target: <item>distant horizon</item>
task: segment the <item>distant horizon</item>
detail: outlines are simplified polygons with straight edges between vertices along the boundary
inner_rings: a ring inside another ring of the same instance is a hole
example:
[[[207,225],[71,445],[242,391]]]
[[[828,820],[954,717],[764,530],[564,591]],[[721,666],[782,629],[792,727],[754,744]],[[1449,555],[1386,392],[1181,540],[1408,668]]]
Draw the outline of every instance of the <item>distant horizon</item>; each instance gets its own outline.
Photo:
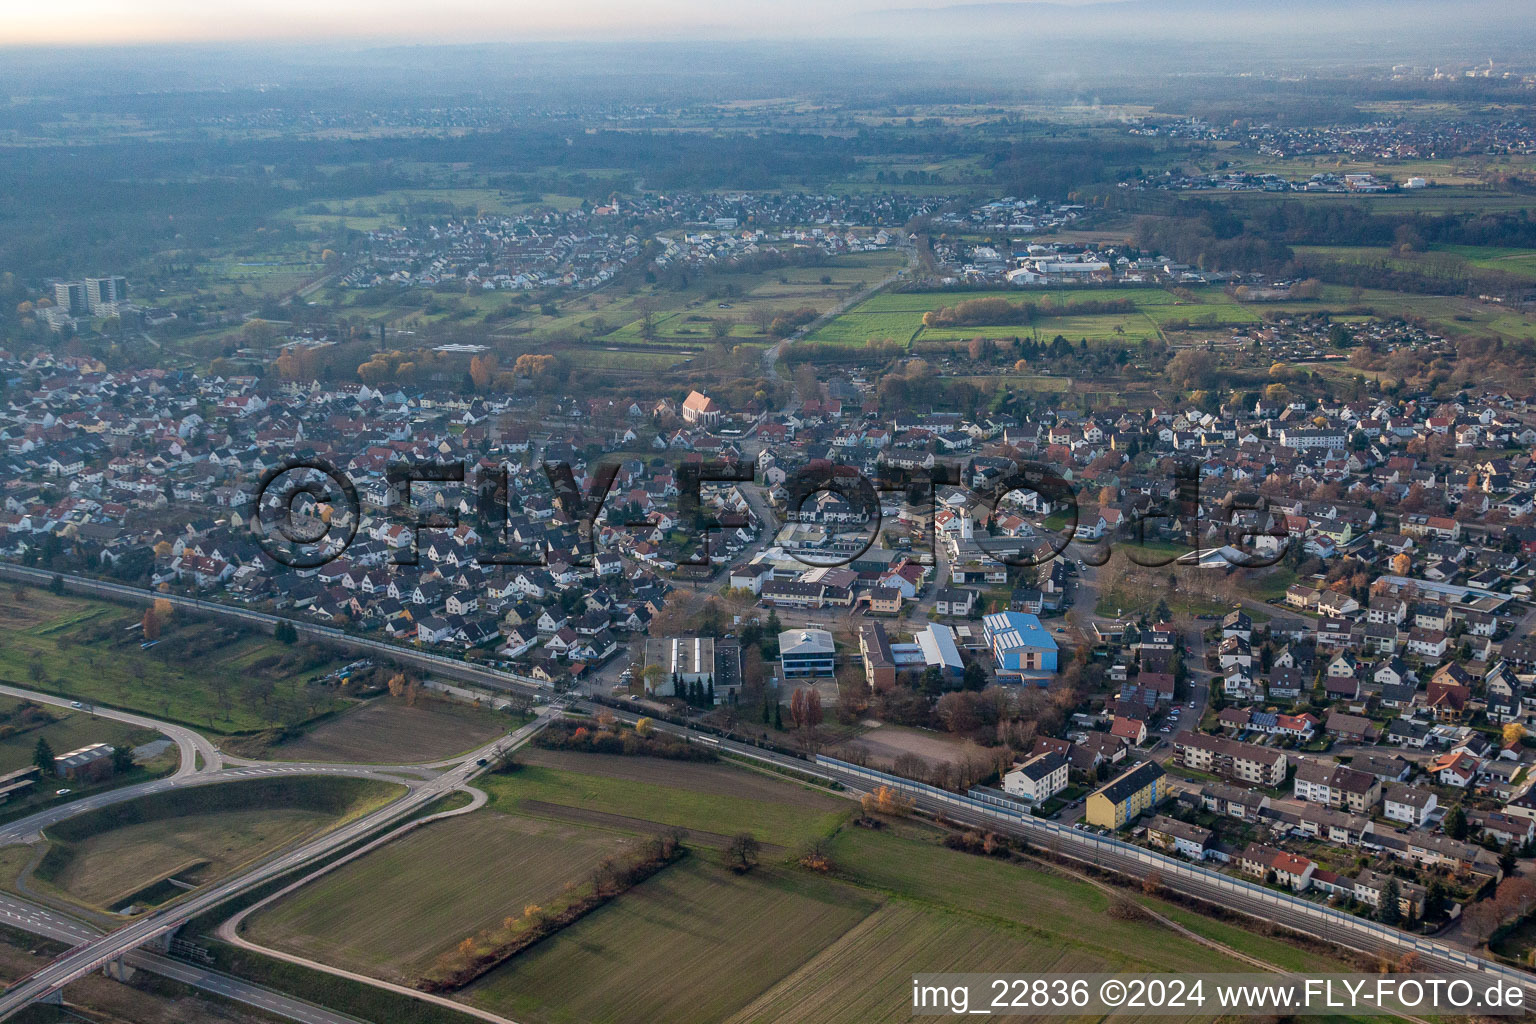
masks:
[[[56,4],[11,12],[0,30],[0,46],[56,47],[194,43],[292,42],[302,40],[365,43],[561,42],[671,39],[729,34],[745,38],[792,37],[796,16],[806,17],[804,34],[814,34],[814,21],[867,14],[910,5],[886,0],[838,0],[831,5],[804,0],[762,0],[747,14],[721,18],[727,9],[706,0],[656,0],[643,8],[610,0],[569,0],[559,5],[514,1],[491,9],[475,0],[441,0],[428,11],[402,0],[338,0],[321,8],[291,0],[259,0],[212,6],[181,0],[145,0],[129,8],[112,0],[61,0]],[[1003,0],[1024,4],[1050,3],[1058,0]],[[1134,0],[1075,0],[1079,3],[1130,2]],[[930,7],[957,6],[942,1]],[[764,21],[777,27],[764,31]]]
[[[1163,36],[1185,31],[1200,37],[1225,28],[1239,35],[1259,30],[1290,35],[1380,25],[1380,13],[1449,14],[1450,0],[1343,0],[1321,7],[1330,24],[1306,24],[1290,17],[1302,0],[1282,10],[1261,2],[1208,4],[1221,12],[1220,26],[1199,10],[1203,0],[938,0],[927,4],[908,0],[763,0],[749,9],[732,9],[707,0],[655,0],[642,8],[609,0],[572,0],[557,6],[520,0],[491,7],[482,0],[442,0],[427,10],[403,0],[339,0],[322,8],[295,0],[261,0],[214,6],[183,0],[144,0],[131,8],[115,0],[60,0],[56,4],[11,10],[0,25],[0,49],[61,49],[171,45],[297,44],[304,43],[357,46],[507,43],[805,41],[882,36],[885,20],[921,23],[925,32],[963,33],[997,17],[1008,17],[1007,28],[1027,27],[1019,20],[1034,10],[1041,29],[1124,32],[1142,29]],[[1450,36],[1467,29],[1480,12],[1518,13],[1519,0],[1472,0],[1455,4],[1456,21],[1443,26]],[[1110,7],[1174,8],[1172,19],[1159,9],[1139,19],[1128,11],[1100,11]]]

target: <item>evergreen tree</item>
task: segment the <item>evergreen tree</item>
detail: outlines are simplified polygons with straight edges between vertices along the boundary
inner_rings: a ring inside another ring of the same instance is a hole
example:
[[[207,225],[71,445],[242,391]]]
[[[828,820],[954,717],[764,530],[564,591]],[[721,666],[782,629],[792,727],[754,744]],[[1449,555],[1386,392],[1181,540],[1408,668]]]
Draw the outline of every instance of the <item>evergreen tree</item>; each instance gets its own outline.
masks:
[[[987,681],[985,670],[976,662],[972,661],[965,666],[963,677],[963,685],[966,690],[979,691],[985,688]]]
[[[783,730],[782,707],[778,702],[774,702],[774,728],[781,731]]]
[[[1445,818],[1444,830],[1447,835],[1456,840],[1464,840],[1469,833],[1469,829],[1466,812],[1462,806],[1458,803]]]
[[[54,769],[54,761],[55,755],[50,745],[45,738],[39,737],[34,751],[33,764],[42,769],[44,773],[51,773]]]
[[[770,702],[766,694],[763,699],[762,710],[762,723],[768,726],[771,722],[771,715]]]
[[[706,697],[706,707],[713,707],[716,701],[715,687],[711,676],[708,686]]]
[[[1381,897],[1381,903],[1377,910],[1377,918],[1382,924],[1395,925],[1401,921],[1402,915],[1400,903],[1401,895],[1401,889],[1397,880],[1393,878],[1388,881]]]
[[[1444,912],[1449,893],[1446,886],[1440,879],[1434,879],[1429,884],[1425,900],[1424,917],[1428,919],[1437,917]]]

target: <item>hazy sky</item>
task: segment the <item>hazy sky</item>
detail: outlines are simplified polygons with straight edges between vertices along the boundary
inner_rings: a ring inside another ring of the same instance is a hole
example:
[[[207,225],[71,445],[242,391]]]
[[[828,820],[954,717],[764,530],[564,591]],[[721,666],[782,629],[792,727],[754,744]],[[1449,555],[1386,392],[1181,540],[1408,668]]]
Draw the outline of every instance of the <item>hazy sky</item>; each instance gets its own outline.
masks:
[[[1258,42],[1284,35],[1309,43],[1326,41],[1391,52],[1395,40],[1416,32],[1433,48],[1442,48],[1455,37],[1476,34],[1479,47],[1494,42],[1529,61],[1530,8],[1535,0],[51,0],[0,0],[0,47],[244,41],[478,43],[556,40],[645,41],[670,39],[827,41],[877,37],[921,47],[950,35],[978,41],[1028,40],[1064,32],[1094,38],[1189,40],[1207,36]]]
[[[781,36],[815,35],[818,26],[892,8],[947,6],[956,0],[71,0],[44,3],[4,0],[0,17],[0,44],[81,44],[209,40],[353,38],[419,39],[425,42],[531,38],[651,38],[682,35]]]

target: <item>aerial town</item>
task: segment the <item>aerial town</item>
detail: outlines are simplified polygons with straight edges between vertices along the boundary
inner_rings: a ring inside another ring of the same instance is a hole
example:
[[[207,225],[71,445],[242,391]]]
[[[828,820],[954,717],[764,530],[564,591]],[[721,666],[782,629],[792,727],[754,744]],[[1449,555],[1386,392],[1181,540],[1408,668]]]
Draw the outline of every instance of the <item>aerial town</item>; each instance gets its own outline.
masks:
[[[358,1024],[819,1024],[983,1013],[977,979],[1177,978],[1453,977],[1536,998],[1536,78],[1528,20],[1476,11],[1449,28],[1409,3],[1384,21],[1364,0],[1339,0],[1328,17],[1383,40],[1365,57],[1343,41],[1300,40],[1288,56],[1253,56],[1257,29],[1207,0],[1160,9],[1074,5],[969,5],[883,14],[884,49],[760,38],[663,40],[673,29],[610,12],[634,39],[544,42],[487,5],[471,46],[388,35],[323,52],[214,32],[161,67],[140,44],[15,46],[0,128],[0,455],[0,1021]],[[1352,1006],[1418,1024],[1496,1012]],[[1323,1011],[1276,1002],[1270,1019]]]

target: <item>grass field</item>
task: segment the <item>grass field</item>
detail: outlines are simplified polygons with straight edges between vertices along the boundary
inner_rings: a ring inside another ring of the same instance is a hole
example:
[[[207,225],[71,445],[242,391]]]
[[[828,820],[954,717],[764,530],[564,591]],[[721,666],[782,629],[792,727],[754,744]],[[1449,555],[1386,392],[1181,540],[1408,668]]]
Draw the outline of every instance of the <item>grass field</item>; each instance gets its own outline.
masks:
[[[1296,246],[1295,251],[1299,257],[1363,264],[1451,279],[1461,274],[1474,273],[1481,270],[1494,271],[1530,280],[1536,280],[1536,250],[1473,246],[1452,246],[1436,247],[1424,253],[1398,254],[1386,247],[1352,246]]]
[[[1208,201],[1217,197],[1223,204],[1240,205],[1267,205],[1275,203],[1294,202],[1367,206],[1371,211],[1383,214],[1511,211],[1527,208],[1530,204],[1529,198],[1507,192],[1471,187],[1446,187],[1393,193],[1364,194],[1312,192],[1308,193],[1287,192],[1283,193],[1247,192],[1214,194],[1205,190],[1177,193],[1177,201]]]
[[[1485,175],[1493,171],[1516,172],[1529,169],[1529,159],[1518,156],[1426,159],[1363,159],[1334,154],[1296,155],[1281,159],[1249,152],[1240,147],[1218,146],[1234,168],[1256,174],[1273,173],[1292,180],[1309,177],[1315,173],[1330,172],[1336,174],[1365,173],[1386,174],[1399,183],[1419,175],[1441,186],[1465,186],[1479,184]],[[1400,113],[1401,105],[1390,103],[1361,104],[1361,108]],[[1380,199],[1394,196],[1371,194],[1360,198]]]
[[[1211,969],[1212,952],[1182,940],[1147,922],[1117,920],[1106,915],[1109,897],[1086,882],[948,850],[938,842],[849,828],[838,835],[832,855],[839,872],[861,886],[938,910],[958,911],[991,922],[1032,932],[1039,941],[1055,945],[1069,943],[1082,953],[1112,964],[1155,966],[1165,970]],[[1091,933],[1081,927],[1086,915],[1094,921]]]
[[[651,822],[696,829],[692,854],[478,980],[460,998],[527,1024],[690,1022],[793,1024],[909,1020],[910,976],[917,971],[1210,971],[1250,969],[1151,920],[1109,914],[1111,897],[1098,887],[1052,870],[959,853],[943,847],[938,830],[916,822],[896,823],[878,831],[843,826],[831,842],[832,876],[807,873],[770,849],[757,869],[743,877],[728,872],[706,838],[746,829],[773,843],[838,827],[852,805],[777,778],[729,766],[531,750],[519,772],[485,778],[493,808],[437,825],[373,854],[260,914],[251,924],[251,938],[372,974],[405,979],[456,940],[552,891]],[[1239,925],[1209,919],[1136,892],[1126,893],[1199,933],[1290,969],[1337,970],[1344,966]]]
[[[1536,250],[1503,248],[1486,246],[1436,246],[1432,253],[1445,253],[1463,258],[1472,266],[1482,269],[1494,270],[1536,280]]]
[[[198,265],[198,274],[245,294],[277,297],[289,293],[299,288],[323,270],[322,263],[274,256],[274,258],[234,258]]]
[[[13,727],[16,731],[0,739],[0,773],[7,773],[31,765],[38,738],[45,739],[56,755],[95,743],[107,743],[115,746],[137,747],[155,740],[160,733],[92,715],[88,712],[43,705],[46,714],[56,719],[52,724],[40,725],[28,724],[27,717],[16,714],[24,702],[15,698],[0,697],[0,734]]]
[[[1260,316],[1215,287],[1194,288],[1195,301],[1184,300],[1164,288],[1081,288],[1017,289],[969,292],[889,292],[876,295],[819,328],[806,339],[812,342],[861,345],[872,338],[920,343],[965,341],[975,337],[1027,337],[1037,335],[1047,340],[1060,334],[1074,341],[1083,338],[1093,341],[1126,341],[1160,336],[1165,327],[1181,321],[1210,326],[1256,323]],[[924,328],[921,317],[927,312],[971,299],[1001,297],[1018,304],[1030,303],[1069,311],[1063,315],[1038,317],[1034,324]],[[1071,314],[1069,309],[1074,302],[1111,301],[1128,300],[1137,306],[1134,312],[1107,314]]]
[[[526,767],[514,774],[489,777],[484,784],[496,808],[626,829],[653,822],[722,838],[750,830],[764,843],[792,850],[812,838],[830,833],[853,809],[847,801],[738,767],[645,758],[535,750],[525,755]]]
[[[812,875],[762,867],[745,877],[736,876],[700,854],[658,875],[471,986],[465,993],[466,1000],[521,1021],[619,1021],[706,1024],[726,1020],[754,995],[770,989],[846,933],[875,909],[877,902],[846,886]]]
[[[786,1020],[801,1024],[836,1024],[843,1021],[910,1021],[911,974],[915,972],[1076,972],[1113,969],[1113,964],[1084,954],[1067,944],[1050,947],[1012,929],[902,901],[890,901],[796,971],[728,1018],[729,1024],[775,1024]]]
[[[1504,305],[1480,302],[1460,295],[1413,294],[1374,289],[1356,290],[1345,286],[1325,285],[1319,300],[1254,304],[1253,310],[1264,313],[1302,313],[1359,314],[1364,310],[1381,317],[1399,316],[1421,318],[1433,328],[1448,334],[1500,335],[1510,339],[1536,340],[1536,319]]]
[[[591,338],[577,347],[606,348],[635,346],[645,349],[676,347],[683,353],[717,345],[712,320],[730,320],[729,345],[773,343],[754,320],[754,313],[766,310],[779,314],[808,307],[824,313],[904,266],[906,256],[893,250],[831,257],[823,266],[774,268],[750,273],[691,272],[684,287],[611,284],[590,292],[563,297],[547,316],[541,308],[526,308],[530,302],[522,293],[500,292],[434,295],[420,290],[407,291],[389,305],[375,305],[369,293],[330,287],[319,295],[370,319],[385,319],[398,327],[409,328],[412,322],[477,322],[517,304],[524,312],[490,322],[492,346],[499,340],[515,340],[526,345]],[[650,338],[643,333],[647,312],[653,325]]]
[[[284,808],[218,813],[126,826],[73,844],[63,862],[52,866],[45,860],[39,873],[55,888],[86,905],[114,911],[131,900],[154,904],[181,891],[177,883],[190,885],[223,876],[242,863],[265,856],[322,827],[330,818],[317,812]]]
[[[402,787],[364,780],[328,777],[276,779],[222,784],[168,791],[85,813],[50,827],[45,833],[51,845],[35,874],[35,881],[85,905],[113,912],[126,902],[157,905],[187,890],[224,876],[240,866],[379,805],[401,793]]]
[[[423,698],[413,707],[396,698],[378,698],[315,726],[297,738],[247,755],[272,760],[386,764],[410,764],[444,759],[474,749],[505,733],[519,721],[506,714],[445,700]]]
[[[676,347],[671,351],[650,351],[637,348],[633,350],[609,347],[572,347],[561,352],[571,365],[585,368],[637,372],[664,370],[690,358],[691,350]]]
[[[497,215],[521,213],[541,205],[563,210],[572,209],[580,205],[580,198],[550,194],[541,194],[539,203],[524,202],[521,194],[494,188],[401,188],[346,200],[331,200],[287,211],[284,216],[302,230],[326,234],[338,225],[349,230],[368,231],[402,223],[417,216],[433,216],[440,219],[451,212],[482,213]]]
[[[1109,896],[1086,882],[1019,865],[957,853],[940,846],[935,832],[914,824],[878,832],[846,828],[833,843],[834,879],[783,868],[761,868],[744,877],[730,875],[702,856],[662,874],[479,981],[464,994],[470,1002],[532,1024],[574,1022],[727,1021],[731,1024],[829,1024],[910,1020],[910,977],[916,971],[1211,971],[1248,969],[1237,962],[1147,920],[1122,920],[1108,915]],[[1344,966],[1242,928],[1174,909],[1189,928],[1296,969],[1337,970]]]
[[[1076,391],[1073,378],[1041,375],[1017,374],[1001,374],[988,376],[978,375],[970,376],[957,374],[953,375],[946,374],[947,379],[969,381],[979,385],[983,382],[998,382],[1001,387],[1033,392],[1053,392],[1060,393]]]
[[[484,812],[434,823],[321,879],[250,919],[250,936],[261,943],[408,985],[439,955],[467,936],[521,914],[528,903],[543,905],[559,894],[566,882],[581,882],[600,858],[618,851],[628,840],[616,832],[492,812]]]
[[[875,252],[836,257],[821,267],[788,267],[751,275],[717,275],[679,292],[659,292],[610,309],[604,316],[612,322],[616,314],[628,313],[632,317],[598,341],[605,344],[679,343],[699,347],[715,344],[711,321],[717,318],[733,321],[729,343],[772,343],[750,319],[753,312],[765,308],[780,313],[806,308],[826,313],[851,295],[878,282],[905,263],[904,257],[898,252]],[[740,294],[709,302],[709,297],[725,284],[735,285]],[[644,307],[648,302],[652,307],[653,338],[643,337]]]
[[[286,647],[267,637],[220,624],[177,617],[166,629],[159,644],[147,651],[140,649],[141,635],[133,628],[143,610],[31,589],[18,597],[12,588],[0,589],[0,679],[19,686],[61,694],[180,721],[217,732],[235,732],[306,719],[339,706],[328,690],[304,685],[307,679],[339,665],[332,655],[303,647]]]

